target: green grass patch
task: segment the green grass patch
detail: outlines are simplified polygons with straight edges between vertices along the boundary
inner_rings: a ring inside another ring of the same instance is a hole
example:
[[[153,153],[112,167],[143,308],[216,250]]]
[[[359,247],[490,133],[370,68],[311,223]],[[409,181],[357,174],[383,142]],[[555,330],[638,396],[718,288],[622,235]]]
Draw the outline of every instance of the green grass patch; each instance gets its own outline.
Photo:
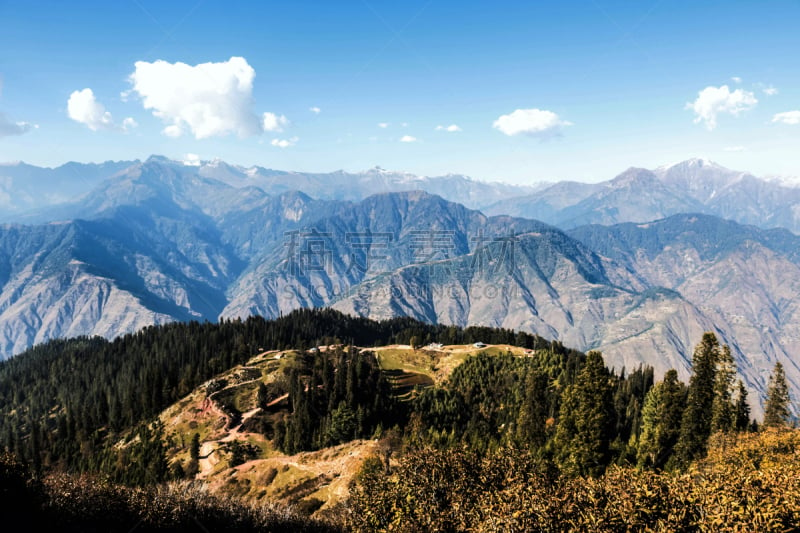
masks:
[[[403,349],[389,348],[375,351],[380,366],[382,370],[405,370],[431,376],[434,370],[435,364],[435,359],[430,355],[422,351],[415,351],[408,349]]]

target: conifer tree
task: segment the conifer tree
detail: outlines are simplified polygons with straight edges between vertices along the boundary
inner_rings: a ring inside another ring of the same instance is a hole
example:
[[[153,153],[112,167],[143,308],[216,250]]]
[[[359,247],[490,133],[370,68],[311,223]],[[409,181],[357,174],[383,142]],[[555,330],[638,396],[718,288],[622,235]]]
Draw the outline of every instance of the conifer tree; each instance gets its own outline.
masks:
[[[769,381],[763,426],[766,427],[776,427],[785,426],[788,422],[790,414],[789,409],[790,401],[788,388],[782,364],[777,361]]]
[[[194,433],[190,446],[190,459],[195,461],[199,460],[200,452],[200,437],[199,433]]]
[[[735,427],[736,420],[735,415],[735,407],[732,400],[733,394],[733,388],[736,371],[736,366],[728,346],[724,344],[720,352],[716,372],[714,388],[714,396],[712,406],[711,433],[732,431]]]
[[[737,397],[735,407],[735,426],[737,431],[747,431],[750,421],[750,407],[747,401],[747,390],[742,380],[739,378],[737,388]]]
[[[637,462],[639,466],[660,469],[666,466],[680,435],[682,415],[685,407],[686,399],[686,387],[678,378],[677,371],[671,369],[665,375],[663,380],[655,385],[647,394],[642,411],[642,427],[637,454]]]
[[[680,435],[676,448],[677,458],[680,464],[685,465],[691,461],[704,455],[707,448],[707,442],[711,432],[711,413],[714,400],[716,369],[717,363],[720,357],[720,346],[715,334],[711,332],[706,332],[694,351],[692,363],[692,373],[688,389],[687,405],[682,417]]]
[[[524,393],[516,427],[516,436],[519,444],[535,449],[543,446],[546,440],[546,421],[548,413],[548,405],[547,390],[548,382],[546,374],[536,371],[532,371],[526,377]]]
[[[568,473],[593,476],[602,474],[609,462],[610,456],[610,442],[613,430],[613,406],[612,387],[608,370],[605,366],[600,352],[592,351],[587,354],[585,362],[578,375],[576,382],[565,391],[556,437],[557,459],[562,469]]]

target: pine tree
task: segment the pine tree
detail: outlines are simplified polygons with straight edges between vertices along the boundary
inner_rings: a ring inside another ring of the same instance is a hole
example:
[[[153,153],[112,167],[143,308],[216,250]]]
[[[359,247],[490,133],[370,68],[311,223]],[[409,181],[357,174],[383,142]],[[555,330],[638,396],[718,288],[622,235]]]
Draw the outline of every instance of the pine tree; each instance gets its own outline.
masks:
[[[200,437],[199,433],[194,433],[190,446],[190,459],[194,461],[199,460],[200,452]]]
[[[788,422],[790,414],[789,409],[790,401],[788,388],[782,364],[777,361],[769,381],[763,426],[766,427],[776,427],[785,426]]]
[[[747,400],[748,392],[741,379],[739,378],[737,388],[737,397],[735,407],[735,426],[737,431],[747,431],[750,421],[750,407]]]
[[[655,385],[647,394],[642,411],[642,428],[637,453],[637,462],[639,466],[660,469],[667,465],[680,435],[682,417],[686,402],[686,386],[678,380],[677,370],[671,369],[665,375],[663,380]]]
[[[736,373],[736,366],[728,346],[724,345],[721,349],[717,365],[714,388],[714,396],[712,406],[711,433],[732,431],[735,427],[736,420],[735,411],[736,408],[732,401],[734,380]]]
[[[565,391],[556,435],[557,459],[562,469],[568,473],[594,476],[602,474],[610,460],[610,442],[613,431],[614,420],[612,387],[609,373],[603,362],[600,352],[592,351],[587,354],[585,362],[578,374],[576,382]]]
[[[419,342],[418,337],[414,336],[413,335],[410,339],[409,343],[410,347],[412,350],[416,350],[419,346]]]
[[[692,372],[688,389],[687,405],[682,417],[680,436],[675,450],[679,463],[685,466],[691,461],[706,454],[707,442],[711,432],[711,413],[715,394],[716,368],[720,355],[719,343],[713,332],[706,332],[701,341],[696,347],[693,355]]]
[[[546,440],[546,421],[548,413],[547,389],[548,385],[547,375],[537,371],[531,371],[526,377],[524,393],[516,427],[516,438],[521,445],[535,449],[543,446]]]
[[[264,410],[269,402],[269,397],[268,390],[264,382],[259,382],[258,385],[256,400],[256,405],[260,408]]]

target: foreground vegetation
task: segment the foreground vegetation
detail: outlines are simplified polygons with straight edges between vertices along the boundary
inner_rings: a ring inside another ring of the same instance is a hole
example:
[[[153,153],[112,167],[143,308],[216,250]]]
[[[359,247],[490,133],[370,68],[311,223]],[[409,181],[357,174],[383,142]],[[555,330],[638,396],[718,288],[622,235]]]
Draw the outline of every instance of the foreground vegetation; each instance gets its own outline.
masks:
[[[95,476],[67,474],[53,474],[40,478],[35,477],[26,466],[19,463],[9,454],[0,455],[0,509],[5,523],[17,525],[25,524],[27,529],[59,532],[80,533],[93,532],[116,533],[160,531],[187,532],[207,531],[329,533],[341,531],[341,527],[309,518],[281,505],[253,506],[236,499],[210,494],[202,484],[185,482],[154,485],[136,489],[112,483]]]
[[[738,531],[783,532],[800,531],[800,431],[775,428],[764,432],[712,439],[707,457],[682,472],[659,472],[631,467],[612,466],[600,477],[565,476],[552,469],[527,451],[504,447],[485,454],[461,447],[444,449],[428,447],[406,450],[388,473],[381,457],[366,460],[353,485],[350,499],[328,515],[328,521],[311,519],[279,505],[251,506],[236,499],[212,496],[200,484],[185,482],[133,489],[105,482],[86,475],[50,475],[41,480],[33,480],[30,472],[7,455],[0,458],[0,509],[5,519],[45,527],[52,531],[287,531],[425,532],[430,531],[512,532],[643,531],[665,532]]]
[[[278,319],[179,324],[150,328],[112,342],[89,338],[50,342],[0,365],[0,443],[11,455],[3,461],[2,483],[24,487],[21,509],[46,516],[76,530],[114,530],[132,522],[142,528],[191,528],[194,520],[240,530],[328,530],[339,527],[360,531],[750,531],[791,531],[800,520],[798,433],[785,428],[790,420],[789,390],[779,363],[772,372],[762,425],[751,419],[748,398],[728,348],[707,332],[694,350],[690,381],[684,384],[673,369],[657,382],[649,366],[616,372],[607,368],[599,352],[582,353],[532,335],[500,329],[433,326],[406,319],[376,322],[324,311],[299,311]],[[338,486],[352,478],[349,499],[329,487],[339,475]],[[375,453],[356,474],[352,454]],[[211,479],[219,480],[217,497],[204,491]],[[330,461],[324,470],[304,467],[315,460]],[[326,451],[339,444],[349,460]]]
[[[613,466],[599,477],[567,476],[553,470],[526,451],[506,447],[484,455],[461,448],[440,449],[424,448],[404,454],[397,467],[387,474],[378,459],[366,462],[352,493],[348,517],[355,531],[481,531],[532,531],[553,532],[586,531],[608,532],[629,531],[691,532],[698,531],[741,531],[784,532],[800,530],[800,432],[793,430],[770,430],[761,434],[745,434],[713,441],[707,457],[681,472],[659,472],[631,467]]]

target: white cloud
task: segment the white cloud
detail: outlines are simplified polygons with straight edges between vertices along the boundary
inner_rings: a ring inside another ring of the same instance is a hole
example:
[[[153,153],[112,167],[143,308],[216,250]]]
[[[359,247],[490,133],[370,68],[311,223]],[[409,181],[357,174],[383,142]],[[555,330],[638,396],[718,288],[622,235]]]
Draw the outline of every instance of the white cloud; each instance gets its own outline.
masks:
[[[138,127],[138,124],[132,117],[128,117],[123,120],[122,127],[123,131],[128,131],[137,127]]]
[[[288,126],[289,122],[285,116],[281,115],[279,116],[270,112],[265,112],[262,116],[262,127],[264,131],[275,132],[282,132],[284,127]]]
[[[286,148],[295,145],[299,139],[298,137],[293,137],[290,139],[279,139],[277,138],[272,140],[270,144],[273,146],[281,148]]]
[[[571,126],[572,123],[561,119],[556,113],[546,110],[534,109],[518,109],[509,114],[500,116],[493,124],[493,127],[508,136],[512,136],[522,134],[534,137],[546,138],[559,135],[562,127]]]
[[[778,94],[779,90],[776,88],[772,86],[767,86],[762,89],[763,93],[769,96],[773,96],[777,94]]]
[[[406,122],[402,122],[404,123],[401,123],[401,127],[408,127],[409,123]]]
[[[309,112],[310,111],[315,114],[319,114],[321,111],[321,109],[320,108],[316,106],[313,106],[309,108]]]
[[[150,110],[165,123],[164,134],[175,137],[190,131],[197,139],[234,134],[244,137],[261,133],[265,130],[265,125],[275,126],[266,120],[268,115],[275,118],[279,127],[281,118],[270,113],[260,117],[253,110],[252,90],[255,71],[243,57],[231,57],[227,62],[212,62],[190,65],[181,62],[171,63],[161,60],[153,62],[136,61],[134,71],[129,78],[133,91],[141,98],[144,108]]]
[[[388,128],[389,127],[389,123],[383,122],[382,123],[378,123],[378,127],[384,129]]]
[[[452,124],[448,126],[437,125],[435,129],[437,131],[458,132],[462,131],[462,130],[459,126],[455,124]]]
[[[685,108],[693,111],[696,115],[694,123],[704,122],[708,130],[713,130],[717,125],[717,115],[725,113],[737,116],[742,112],[754,108],[758,101],[752,92],[739,89],[731,92],[727,84],[720,87],[709,86],[699,92],[696,100],[686,104]]]
[[[13,122],[4,114],[0,112],[0,138],[8,136],[22,135],[34,129],[38,128],[39,126],[25,122]]]
[[[772,121],[774,123],[782,123],[790,125],[795,125],[800,124],[800,110],[794,110],[776,114],[773,116]]]
[[[404,143],[411,143],[416,142],[419,140],[418,139],[412,136],[408,135],[403,135],[399,140]]]
[[[166,127],[162,130],[162,134],[169,137],[175,138],[179,137],[183,135],[183,130],[179,126],[175,125],[171,125]]]
[[[734,83],[739,84],[743,83],[742,82],[742,78],[737,76],[734,76],[730,78]]]
[[[723,151],[728,152],[741,152],[745,151],[745,147],[743,146],[728,146],[730,147],[725,147],[724,146]]]
[[[191,166],[196,167],[201,165],[201,160],[198,154],[191,153],[187,153],[184,157],[183,162],[185,166]]]
[[[91,89],[87,88],[71,93],[67,104],[68,116],[75,121],[84,124],[92,131],[105,130],[111,130],[115,128],[112,116],[110,112],[106,111],[105,107],[97,101]]]

